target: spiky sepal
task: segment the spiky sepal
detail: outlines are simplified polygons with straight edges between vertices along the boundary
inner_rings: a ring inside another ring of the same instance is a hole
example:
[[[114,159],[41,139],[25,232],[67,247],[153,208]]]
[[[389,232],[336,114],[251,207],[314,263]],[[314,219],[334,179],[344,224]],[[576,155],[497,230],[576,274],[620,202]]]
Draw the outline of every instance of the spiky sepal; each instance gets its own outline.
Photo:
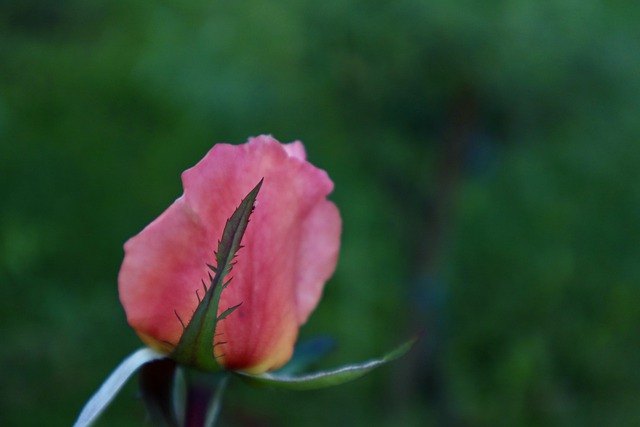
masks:
[[[225,278],[231,270],[234,264],[233,260],[241,247],[241,242],[253,210],[256,198],[263,181],[262,179],[256,186],[242,201],[234,213],[227,221],[216,252],[216,267],[209,266],[214,275],[209,275],[210,283],[202,299],[199,299],[199,303],[190,321],[185,327],[180,340],[170,356],[179,363],[202,371],[213,372],[221,369],[220,365],[216,360],[214,354],[214,347],[223,343],[219,341],[215,343],[217,323],[232,313],[239,305],[228,308],[219,315],[217,314],[221,295],[224,290],[229,284],[230,280],[225,282]]]
[[[266,386],[274,388],[293,390],[311,390],[329,387],[346,383],[361,377],[372,370],[376,368],[401,357],[409,351],[416,342],[417,337],[406,342],[379,358],[369,360],[364,362],[347,365],[335,369],[303,374],[291,374],[287,372],[279,373],[278,372],[255,375],[240,372],[236,372],[237,375],[248,383],[257,386]]]

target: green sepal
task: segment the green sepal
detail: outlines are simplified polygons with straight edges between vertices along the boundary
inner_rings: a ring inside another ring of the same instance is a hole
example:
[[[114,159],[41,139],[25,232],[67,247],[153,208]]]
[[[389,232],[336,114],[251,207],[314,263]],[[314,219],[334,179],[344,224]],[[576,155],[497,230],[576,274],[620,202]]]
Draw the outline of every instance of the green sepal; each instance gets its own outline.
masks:
[[[372,370],[382,365],[397,359],[407,353],[412,347],[417,339],[413,339],[406,342],[379,358],[355,364],[346,365],[332,370],[320,371],[313,373],[298,376],[282,375],[275,373],[267,373],[258,375],[254,375],[238,372],[235,373],[247,383],[258,386],[267,386],[280,389],[299,390],[311,390],[329,387],[342,384],[356,379],[361,377]]]
[[[231,307],[218,316],[218,307],[222,291],[228,286],[229,281],[225,282],[225,278],[232,268],[237,251],[241,248],[241,241],[249,221],[257,195],[261,187],[263,179],[256,186],[242,201],[232,216],[228,219],[216,252],[216,267],[209,266],[215,276],[209,275],[210,283],[203,298],[199,303],[189,323],[185,328],[180,340],[170,356],[179,363],[202,371],[213,372],[221,369],[214,356],[214,344],[217,323],[235,310],[238,306]]]
[[[158,352],[149,348],[143,348],[138,350],[126,358],[109,376],[94,395],[86,403],[73,427],[83,427],[90,426],[100,415],[114,398],[130,377],[142,366],[150,362],[166,358],[166,355]]]

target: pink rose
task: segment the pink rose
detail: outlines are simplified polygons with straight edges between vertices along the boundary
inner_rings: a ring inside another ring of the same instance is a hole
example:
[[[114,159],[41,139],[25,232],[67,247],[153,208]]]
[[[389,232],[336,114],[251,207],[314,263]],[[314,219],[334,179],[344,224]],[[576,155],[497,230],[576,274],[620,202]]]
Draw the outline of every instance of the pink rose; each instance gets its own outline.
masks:
[[[326,198],[334,186],[327,173],[306,161],[305,149],[301,142],[282,144],[270,136],[259,136],[242,145],[216,144],[197,165],[182,174],[184,194],[156,219],[125,244],[125,256],[119,275],[119,293],[129,323],[148,346],[168,353],[179,342],[183,328],[176,314],[187,324],[198,304],[197,292],[203,296],[202,281],[208,284],[209,264],[215,264],[214,252],[227,220],[247,193],[264,177],[264,182],[256,201],[256,207],[242,241],[243,248],[238,253],[237,262],[230,274],[233,279],[221,297],[219,312],[242,302],[240,307],[218,324],[216,342],[226,342],[214,348],[218,362],[227,369],[258,373],[278,368],[290,359],[299,329],[319,302],[324,284],[335,270],[340,244],[341,220],[336,206]]]

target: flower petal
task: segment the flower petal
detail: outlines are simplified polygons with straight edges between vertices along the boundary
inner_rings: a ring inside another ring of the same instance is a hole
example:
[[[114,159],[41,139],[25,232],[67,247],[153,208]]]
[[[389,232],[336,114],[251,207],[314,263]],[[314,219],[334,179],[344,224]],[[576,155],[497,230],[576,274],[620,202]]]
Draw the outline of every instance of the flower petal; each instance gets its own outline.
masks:
[[[193,212],[182,196],[177,200],[159,217],[125,244],[125,257],[119,273],[119,294],[129,322],[144,342],[154,348],[170,352],[169,343],[176,345],[183,331],[178,315],[185,323],[189,320],[198,301],[196,292],[203,293],[201,281],[207,274],[207,263],[213,259],[213,247],[199,219]]]

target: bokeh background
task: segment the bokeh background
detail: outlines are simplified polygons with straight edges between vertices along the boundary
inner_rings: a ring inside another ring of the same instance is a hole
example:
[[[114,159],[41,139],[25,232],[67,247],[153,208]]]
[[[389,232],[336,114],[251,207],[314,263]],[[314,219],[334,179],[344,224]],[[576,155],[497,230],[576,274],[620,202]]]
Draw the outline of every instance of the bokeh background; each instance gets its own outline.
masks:
[[[221,426],[640,426],[640,141],[640,3],[632,0],[400,0],[373,2],[366,0],[155,0],[6,0],[0,2],[0,360],[0,424],[4,426],[70,426],[86,400],[121,359],[140,345],[118,302],[116,282],[124,241],[150,222],[181,193],[179,173],[197,162],[215,142],[243,143],[251,135],[270,133],[282,141],[304,140],[310,160],[328,171],[337,185],[333,197],[345,220],[340,265],[302,336],[332,335],[339,346],[319,367],[329,367],[378,355],[421,330],[421,343],[407,357],[347,386],[305,393],[259,390],[233,383],[226,397]],[[133,383],[115,401],[98,425],[143,426],[144,413]]]

